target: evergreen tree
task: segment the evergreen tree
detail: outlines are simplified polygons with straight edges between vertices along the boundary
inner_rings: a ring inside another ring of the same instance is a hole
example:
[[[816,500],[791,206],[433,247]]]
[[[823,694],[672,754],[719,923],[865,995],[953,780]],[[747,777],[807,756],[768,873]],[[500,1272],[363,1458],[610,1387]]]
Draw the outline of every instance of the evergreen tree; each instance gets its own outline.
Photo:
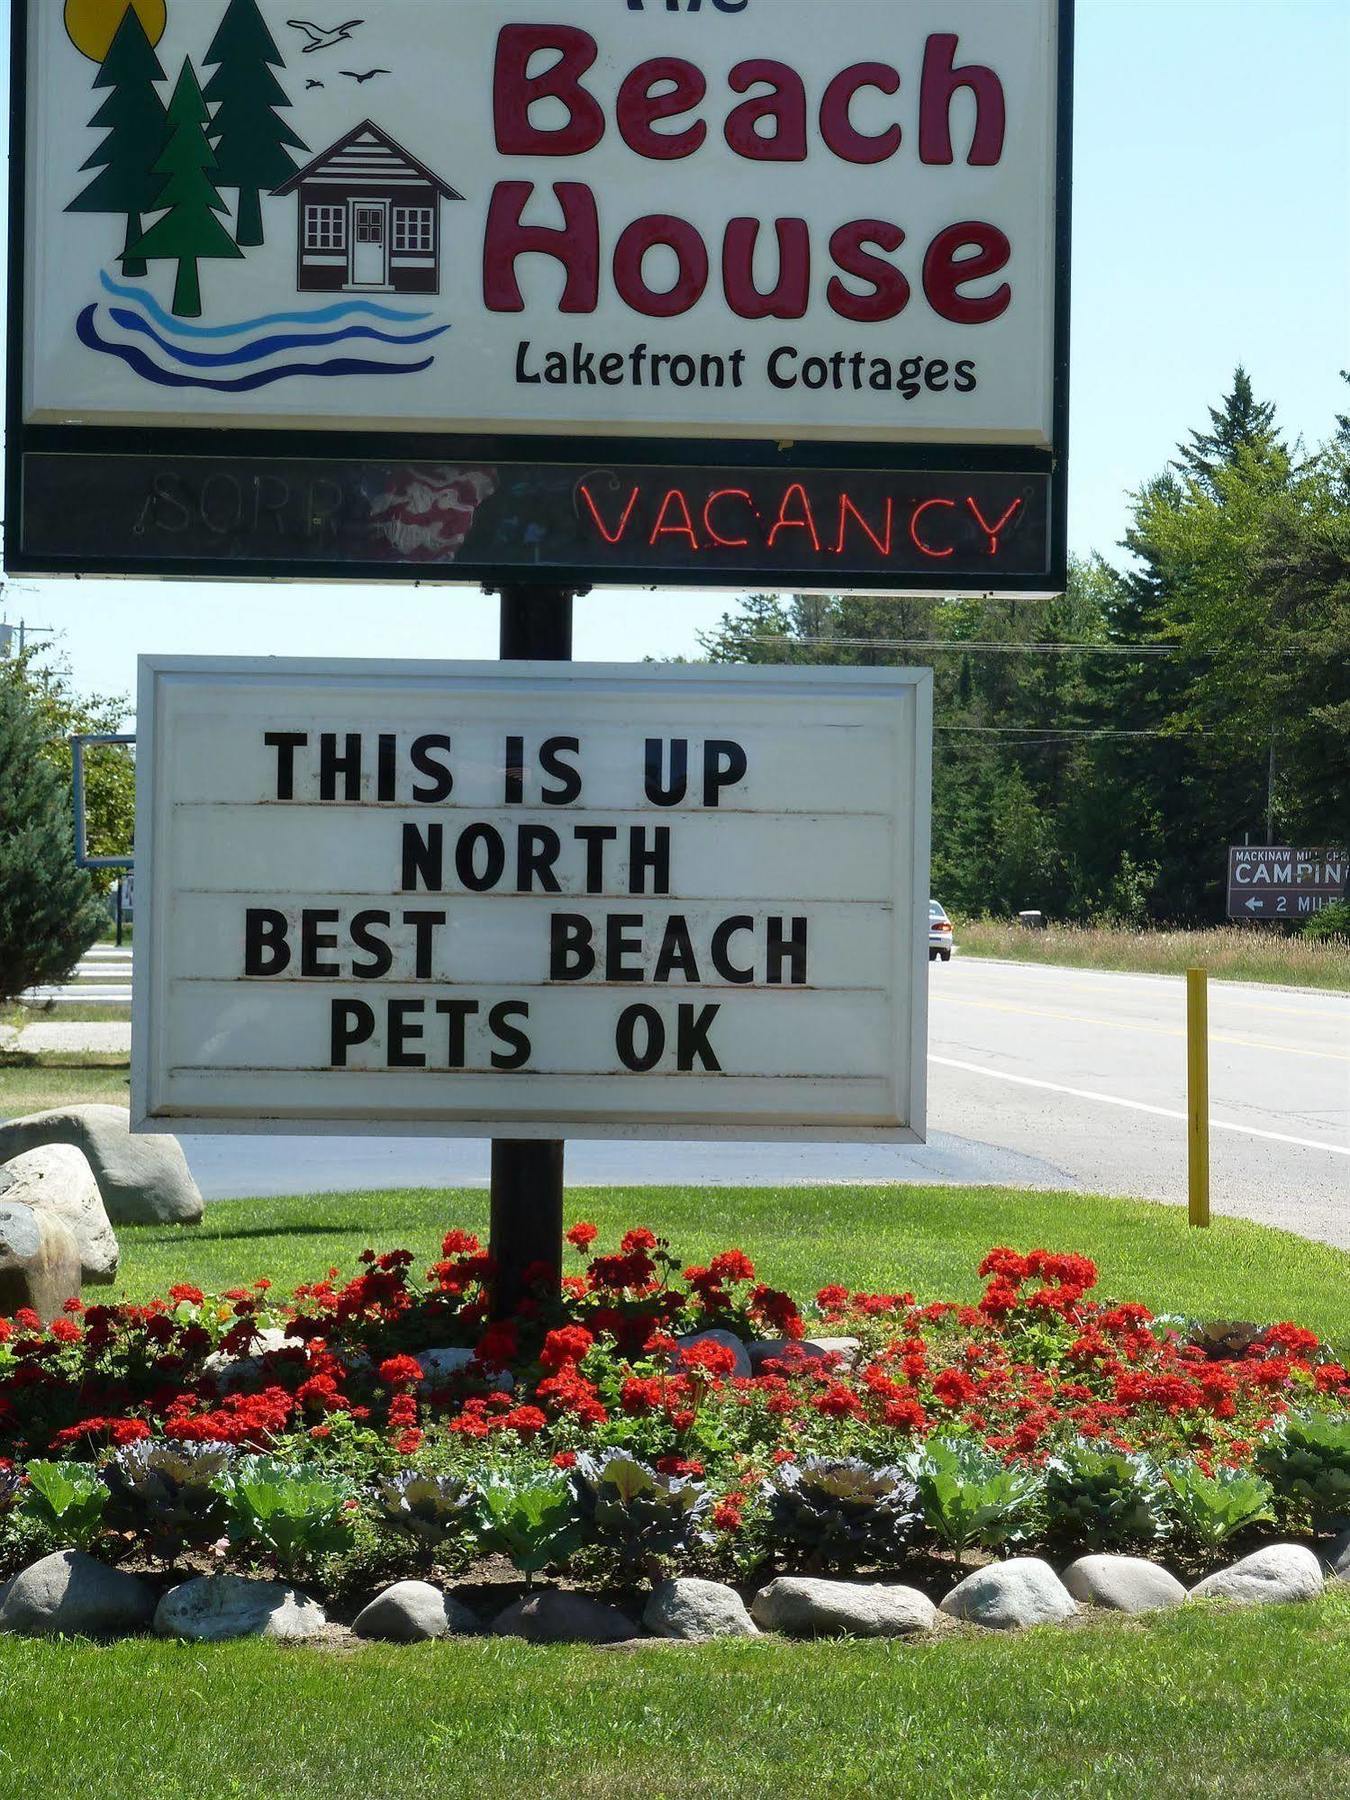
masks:
[[[154,170],[168,134],[165,108],[154,84],[165,76],[135,8],[128,5],[93,84],[95,89],[111,89],[90,123],[109,133],[81,169],[102,171],[66,209],[70,212],[126,214],[127,224],[120,266],[125,277],[145,276],[147,263],[131,251],[142,235],[141,214],[154,210],[163,182]]]
[[[292,104],[271,70],[286,66],[254,0],[232,0],[203,61],[216,69],[205,89],[205,99],[218,105],[209,133],[215,144],[219,185],[238,188],[237,243],[242,247],[263,243],[260,192],[278,187],[294,173],[295,165],[286,147],[307,148],[300,137],[275,112]]]
[[[1234,372],[1233,387],[1219,408],[1209,408],[1210,431],[1191,430],[1189,443],[1178,446],[1179,459],[1171,466],[1200,483],[1211,485],[1217,472],[1233,463],[1239,452],[1245,449],[1263,457],[1273,453],[1287,456],[1287,452],[1275,428],[1273,402],[1257,402],[1246,370],[1239,364]]]
[[[0,1001],[14,999],[32,986],[62,981],[102,930],[106,915],[89,874],[75,867],[69,795],[50,759],[43,722],[26,689],[21,662],[0,667]]]
[[[197,260],[239,258],[243,254],[215,215],[227,211],[214,183],[216,160],[204,131],[210,116],[190,60],[185,61],[168,107],[169,136],[154,169],[165,180],[154,205],[165,213],[135,245],[133,254],[152,260],[178,260],[178,268],[172,310],[182,317],[197,317],[202,312]]]

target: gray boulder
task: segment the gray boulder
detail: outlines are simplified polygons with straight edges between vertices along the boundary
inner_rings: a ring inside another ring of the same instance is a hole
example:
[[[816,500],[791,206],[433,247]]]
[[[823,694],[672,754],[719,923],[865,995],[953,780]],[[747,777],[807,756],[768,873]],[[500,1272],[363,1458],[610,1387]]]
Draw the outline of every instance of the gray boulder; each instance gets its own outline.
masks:
[[[1190,1590],[1189,1599],[1220,1598],[1239,1604],[1257,1604],[1307,1601],[1323,1592],[1324,1581],[1322,1567],[1317,1556],[1306,1545],[1276,1544],[1258,1551],[1204,1579]]]
[[[862,1637],[909,1636],[933,1629],[937,1611],[927,1597],[915,1589],[898,1585],[878,1585],[803,1577],[779,1577],[756,1593],[750,1609],[753,1620],[763,1629],[800,1637],[847,1635]]]
[[[816,1337],[793,1340],[784,1338],[755,1340],[746,1346],[754,1374],[759,1374],[766,1362],[799,1352],[810,1358],[822,1360],[828,1356],[837,1355],[844,1368],[852,1368],[856,1362],[860,1347],[857,1337]]]
[[[255,1385],[264,1374],[263,1357],[290,1347],[299,1350],[303,1348],[303,1339],[291,1335],[283,1328],[265,1327],[257,1331],[253,1340],[253,1348],[246,1354],[236,1355],[224,1350],[215,1351],[205,1358],[202,1365],[203,1373],[213,1378],[222,1392],[228,1392],[238,1387]]]
[[[941,1610],[949,1616],[993,1629],[1014,1629],[1061,1621],[1077,1613],[1075,1600],[1047,1563],[1037,1558],[1019,1557],[992,1564],[967,1576],[941,1601]]]
[[[698,1344],[716,1343],[732,1351],[734,1362],[731,1377],[750,1377],[753,1373],[752,1364],[745,1344],[732,1332],[719,1328],[685,1335],[675,1339],[676,1349],[673,1360],[678,1366],[681,1351]]]
[[[1178,1606],[1185,1600],[1187,1589],[1169,1571],[1144,1559],[1120,1555],[1097,1554],[1080,1557],[1065,1570],[1062,1579],[1067,1590],[1078,1602],[1133,1614]]]
[[[492,1622],[491,1630],[494,1634],[520,1637],[535,1643],[579,1642],[597,1644],[622,1642],[640,1636],[639,1628],[620,1611],[579,1593],[557,1590],[543,1590],[525,1596],[505,1608]]]
[[[25,1308],[35,1311],[43,1321],[49,1321],[61,1313],[67,1300],[78,1298],[81,1290],[81,1262],[79,1246],[68,1225],[53,1213],[32,1211],[29,1207],[0,1199],[0,1317],[11,1316]]]
[[[664,1581],[655,1587],[646,1604],[642,1623],[657,1636],[696,1642],[722,1637],[745,1637],[759,1634],[739,1594],[731,1587],[715,1581],[686,1577]]]
[[[32,1149],[51,1144],[68,1144],[82,1151],[93,1170],[108,1218],[113,1223],[200,1223],[204,1206],[177,1139],[168,1135],[131,1136],[128,1109],[102,1103],[47,1110],[0,1124],[0,1161],[7,1161]]]
[[[249,1636],[296,1642],[317,1636],[328,1626],[323,1609],[312,1599],[284,1583],[224,1574],[191,1579],[166,1592],[154,1614],[154,1630],[158,1636],[195,1641],[218,1641]]]
[[[25,1205],[35,1212],[47,1212],[61,1219],[70,1228],[79,1248],[84,1282],[91,1284],[110,1284],[115,1281],[120,1257],[119,1245],[105,1209],[93,1171],[82,1151],[68,1144],[50,1144],[22,1153],[0,1167],[0,1201]]]
[[[439,1589],[423,1581],[409,1580],[392,1584],[366,1606],[356,1617],[352,1628],[355,1635],[368,1639],[400,1643],[422,1642],[451,1635],[468,1635],[480,1632],[482,1628],[477,1616],[459,1602]]]
[[[1323,1559],[1331,1577],[1350,1582],[1350,1528],[1329,1543],[1323,1552]]]
[[[79,1551],[67,1550],[47,1556],[16,1576],[5,1591],[0,1610],[0,1631],[30,1636],[62,1635],[106,1638],[148,1630],[156,1611],[153,1591],[140,1579],[107,1566]]]

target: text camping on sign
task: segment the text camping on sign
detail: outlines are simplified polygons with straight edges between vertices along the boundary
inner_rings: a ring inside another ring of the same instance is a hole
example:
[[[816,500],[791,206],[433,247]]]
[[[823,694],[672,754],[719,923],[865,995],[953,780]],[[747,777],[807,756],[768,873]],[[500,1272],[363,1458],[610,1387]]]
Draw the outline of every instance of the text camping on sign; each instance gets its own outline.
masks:
[[[1046,593],[1063,582],[1071,0],[367,0],[358,18],[330,27],[297,19],[288,0],[13,0],[16,137],[12,219],[23,224],[12,334],[10,567],[48,570],[390,576],[736,583],[768,574],[786,586]]]
[[[931,675],[927,671],[352,663],[142,658],[138,721],[138,935],[132,1096],[134,1122],[152,1129],[373,1132],[524,1136],[922,1138],[924,1127]]]

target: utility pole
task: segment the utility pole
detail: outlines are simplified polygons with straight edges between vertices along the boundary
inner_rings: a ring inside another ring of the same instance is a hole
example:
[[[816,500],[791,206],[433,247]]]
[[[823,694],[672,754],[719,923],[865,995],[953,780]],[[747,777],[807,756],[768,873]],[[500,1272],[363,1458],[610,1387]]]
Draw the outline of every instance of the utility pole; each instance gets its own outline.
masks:
[[[1275,779],[1276,765],[1274,740],[1272,735],[1269,745],[1267,780],[1266,813],[1266,845],[1273,845],[1275,841],[1273,828]]]

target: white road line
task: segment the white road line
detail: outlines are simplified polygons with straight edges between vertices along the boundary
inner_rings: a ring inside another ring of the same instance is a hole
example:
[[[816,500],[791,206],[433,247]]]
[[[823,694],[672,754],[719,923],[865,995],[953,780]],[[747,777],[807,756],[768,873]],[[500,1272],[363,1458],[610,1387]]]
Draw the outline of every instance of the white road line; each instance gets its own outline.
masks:
[[[930,1055],[930,1063],[981,1075],[1005,1082],[1132,1110],[1186,1123],[1188,1115],[1182,1112],[1124,1098],[1013,1074],[969,1062]],[[1211,1128],[1230,1131],[1258,1138],[1350,1157],[1350,1148],[1232,1123],[1211,1118]]]

